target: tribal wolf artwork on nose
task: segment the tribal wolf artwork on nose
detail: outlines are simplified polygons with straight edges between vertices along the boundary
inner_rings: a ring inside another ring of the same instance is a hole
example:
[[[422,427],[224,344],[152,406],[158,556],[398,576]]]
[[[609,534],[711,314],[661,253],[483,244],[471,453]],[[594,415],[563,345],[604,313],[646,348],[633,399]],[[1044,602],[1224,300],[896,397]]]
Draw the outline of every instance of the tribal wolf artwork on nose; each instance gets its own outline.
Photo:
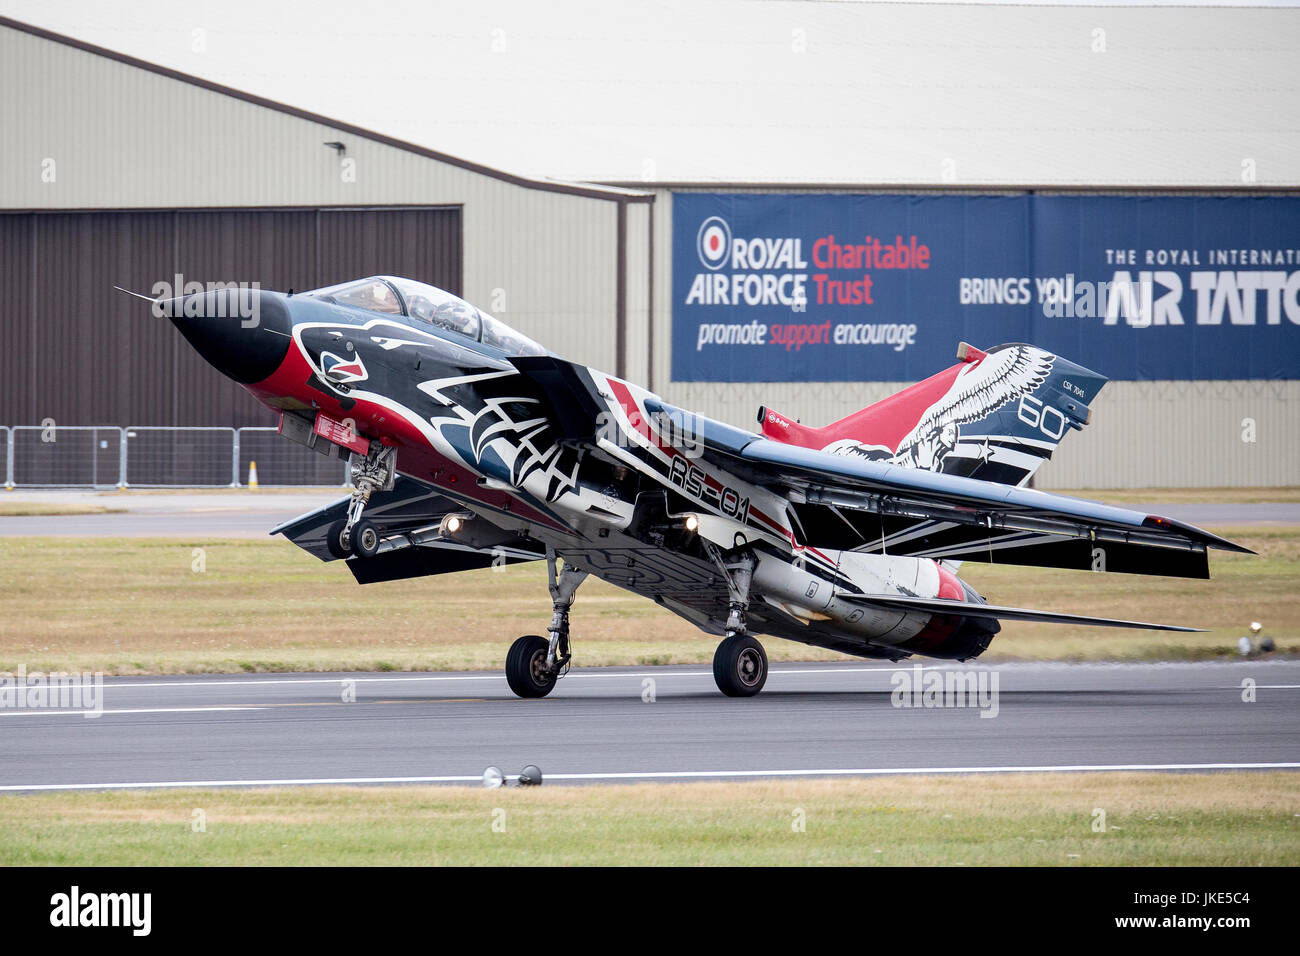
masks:
[[[452,346],[430,333],[388,320],[375,320],[360,328],[350,324],[318,324],[297,331],[297,337],[314,370],[308,385],[337,397],[344,404],[382,399],[404,418],[418,420],[436,429],[468,465],[493,478],[519,487],[538,471],[547,479],[545,498],[551,502],[575,485],[578,462],[577,452],[558,443],[535,384],[511,368],[505,370],[487,365],[479,352]]]

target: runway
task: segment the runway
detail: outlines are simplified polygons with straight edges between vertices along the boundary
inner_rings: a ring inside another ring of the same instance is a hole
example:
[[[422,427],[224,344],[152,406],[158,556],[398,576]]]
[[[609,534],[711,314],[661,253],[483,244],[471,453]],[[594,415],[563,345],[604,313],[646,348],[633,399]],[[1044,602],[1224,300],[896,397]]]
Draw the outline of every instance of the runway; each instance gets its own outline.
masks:
[[[1105,769],[1300,769],[1300,660],[1256,660],[1230,663],[1162,664],[1011,664],[976,668],[926,667],[921,673],[984,672],[988,706],[923,706],[894,706],[895,674],[918,675],[912,667],[866,663],[777,665],[759,697],[737,701],[718,694],[708,666],[574,670],[546,700],[516,700],[499,673],[220,675],[104,679],[102,715],[91,718],[82,709],[38,710],[0,707],[0,791],[199,785],[228,786],[303,783],[477,782],[490,764],[513,774],[531,762],[552,782],[582,783],[761,777]],[[1254,702],[1243,701],[1243,680],[1254,681]]]
[[[7,493],[0,501],[32,505],[47,505],[114,509],[111,513],[87,514],[0,516],[0,536],[110,537],[265,538],[271,527],[345,497],[349,491],[342,487],[334,489],[307,489],[300,491],[213,490],[205,492],[150,492],[104,493],[64,490],[58,491],[18,489]]]

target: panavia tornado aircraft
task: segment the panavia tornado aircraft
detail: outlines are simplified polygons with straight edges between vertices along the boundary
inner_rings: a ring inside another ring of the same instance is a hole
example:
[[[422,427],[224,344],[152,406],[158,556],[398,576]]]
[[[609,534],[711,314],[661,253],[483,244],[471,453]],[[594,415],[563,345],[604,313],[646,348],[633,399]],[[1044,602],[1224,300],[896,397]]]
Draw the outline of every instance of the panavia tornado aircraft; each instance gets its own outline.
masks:
[[[720,638],[712,669],[718,686],[728,696],[752,696],[764,686],[769,664],[758,634],[894,662],[915,655],[964,661],[980,655],[1006,619],[1179,630],[1183,628],[991,605],[953,573],[963,560],[1205,579],[1209,549],[1248,550],[1181,522],[1022,487],[1069,431],[1083,428],[1105,377],[1031,345],[1014,344],[983,350],[962,343],[954,366],[825,428],[807,427],[769,408],[758,409],[759,434],[692,414],[629,382],[561,358],[446,291],[407,279],[381,275],[296,295],[223,289],[154,302],[204,358],[280,415],[280,434],[321,452],[350,458],[352,495],[273,529],[322,560],[343,560],[360,584],[545,559],[554,611],[546,636],[520,636],[505,656],[508,684],[519,697],[545,697],[571,662],[569,612],[579,585],[590,574],[644,596]]]

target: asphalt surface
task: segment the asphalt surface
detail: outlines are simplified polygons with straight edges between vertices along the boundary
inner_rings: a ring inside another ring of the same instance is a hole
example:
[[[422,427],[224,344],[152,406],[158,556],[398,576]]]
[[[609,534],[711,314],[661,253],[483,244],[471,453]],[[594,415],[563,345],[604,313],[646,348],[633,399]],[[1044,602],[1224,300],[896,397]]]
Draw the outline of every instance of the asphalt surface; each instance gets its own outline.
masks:
[[[1135,510],[1144,510],[1150,513],[1202,526],[1219,525],[1300,524],[1300,502],[1263,502],[1259,503],[1158,503],[1150,505],[1120,505]]]
[[[272,510],[240,512],[215,511],[207,512],[143,513],[86,515],[30,516],[0,516],[0,536],[37,537],[43,536],[85,538],[179,538],[198,540],[217,538],[265,538],[271,528],[311,509],[299,511]]]
[[[1255,660],[1229,663],[1061,665],[1013,664],[970,670],[986,674],[987,706],[950,707],[893,706],[896,673],[916,679],[915,669],[864,663],[779,665],[756,699],[727,699],[716,691],[708,666],[575,670],[545,700],[516,700],[499,673],[261,675],[106,678],[100,717],[75,709],[0,709],[0,790],[337,783],[477,782],[490,764],[515,775],[525,764],[537,764],[552,783],[905,773],[1010,772],[1023,770],[1300,768],[1300,660]],[[1243,702],[1243,680],[1255,681],[1255,702]],[[941,665],[920,672],[945,674],[959,669]]]
[[[44,491],[20,489],[0,494],[0,506],[6,502],[111,508],[114,512],[101,514],[37,516],[0,516],[0,536],[117,537],[223,537],[262,538],[276,525],[345,497],[349,490],[341,488],[297,491],[223,491],[164,493],[106,493],[67,491]]]
[[[0,516],[0,536],[119,537],[181,537],[191,539],[207,537],[262,538],[278,524],[345,497],[346,488],[299,491],[215,491],[204,493],[109,493],[25,490],[0,492],[0,505],[9,502],[45,503],[105,507],[123,511],[104,514],[41,516]],[[1273,503],[1187,503],[1126,506],[1202,526],[1300,524],[1300,502]]]

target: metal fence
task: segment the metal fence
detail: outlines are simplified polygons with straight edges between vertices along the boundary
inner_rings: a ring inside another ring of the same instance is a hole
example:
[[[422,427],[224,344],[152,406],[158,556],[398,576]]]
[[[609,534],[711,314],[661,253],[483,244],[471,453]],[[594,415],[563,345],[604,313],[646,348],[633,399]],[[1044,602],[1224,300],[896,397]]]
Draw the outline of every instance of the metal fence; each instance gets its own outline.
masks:
[[[74,426],[49,424],[38,426],[0,426],[0,459],[3,463],[6,488],[23,487],[243,487],[248,484],[251,466],[256,465],[258,486],[303,486],[346,485],[350,479],[346,461],[324,456],[279,436],[275,427],[254,427]]]

